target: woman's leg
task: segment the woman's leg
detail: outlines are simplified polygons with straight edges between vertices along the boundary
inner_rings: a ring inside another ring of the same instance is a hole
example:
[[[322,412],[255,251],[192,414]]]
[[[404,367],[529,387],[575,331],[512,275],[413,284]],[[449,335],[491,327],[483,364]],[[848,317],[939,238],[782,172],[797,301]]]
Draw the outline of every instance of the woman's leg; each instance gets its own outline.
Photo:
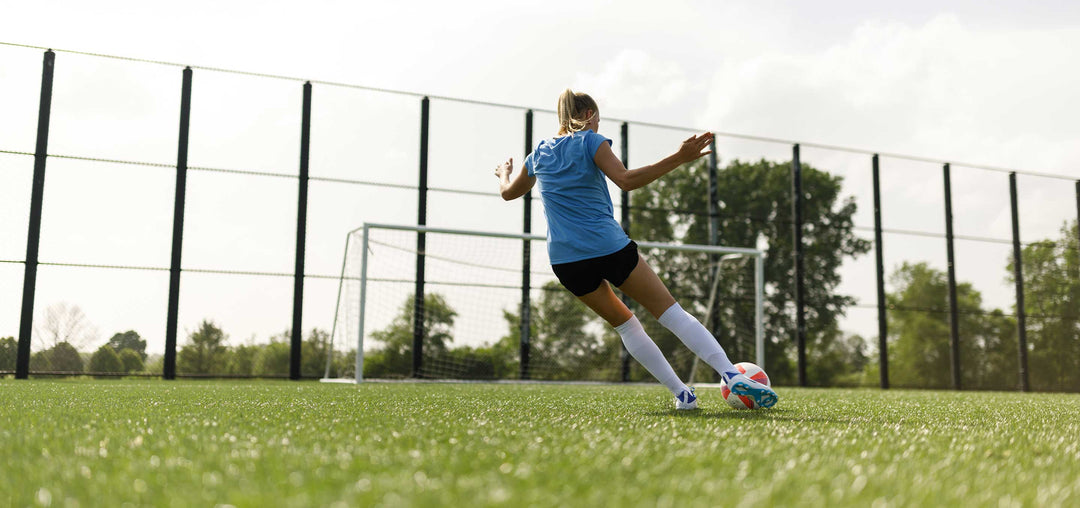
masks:
[[[614,293],[606,281],[602,281],[600,285],[597,289],[578,298],[612,326],[617,327],[633,317],[632,313],[626,306]]]
[[[641,324],[633,314],[614,293],[605,280],[596,290],[578,298],[615,328],[630,355],[641,364],[659,381],[663,384],[678,398],[683,392],[690,394],[690,390],[680,379],[657,346],[647,334]]]
[[[712,335],[698,320],[683,310],[674,299],[664,284],[644,259],[640,258],[637,265],[619,289],[642,305],[666,328],[671,331],[694,353],[727,379],[734,375],[738,374],[725,352]]]
[[[638,263],[624,282],[618,288],[648,310],[657,319],[676,302],[662,281],[651,268],[643,257],[639,257]]]
[[[724,377],[735,394],[752,397],[757,405],[767,408],[772,407],[778,400],[776,393],[770,388],[748,378],[737,371],[732,364],[723,349],[708,330],[695,318],[687,313],[676,303],[663,283],[643,259],[639,259],[638,264],[619,288],[625,293],[648,309],[664,327],[673,332],[687,347]]]

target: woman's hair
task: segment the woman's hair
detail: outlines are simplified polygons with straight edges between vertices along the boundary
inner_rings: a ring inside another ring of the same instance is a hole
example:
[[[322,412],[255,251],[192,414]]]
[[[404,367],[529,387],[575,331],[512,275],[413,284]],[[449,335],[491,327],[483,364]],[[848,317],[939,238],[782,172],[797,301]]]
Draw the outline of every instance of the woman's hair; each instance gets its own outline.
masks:
[[[560,127],[557,135],[565,135],[583,130],[588,122],[599,113],[598,105],[588,94],[574,92],[568,88],[560,95],[557,108]],[[592,116],[585,117],[586,110],[592,110]]]

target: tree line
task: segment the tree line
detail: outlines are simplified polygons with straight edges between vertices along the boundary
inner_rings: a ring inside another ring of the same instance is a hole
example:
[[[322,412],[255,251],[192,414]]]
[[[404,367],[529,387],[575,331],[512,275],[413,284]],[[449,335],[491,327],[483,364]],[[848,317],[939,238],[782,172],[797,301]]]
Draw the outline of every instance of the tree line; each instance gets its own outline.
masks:
[[[243,377],[282,376],[289,374],[291,332],[284,331],[271,337],[268,343],[254,343],[228,345],[228,335],[214,321],[204,320],[187,337],[177,353],[177,374],[182,375],[230,376]],[[120,375],[161,375],[164,369],[162,354],[148,355],[145,340],[134,330],[115,334],[104,344],[91,353],[82,352],[74,345],[80,341],[72,337],[59,341],[31,355],[30,372],[55,373],[64,375],[97,374]],[[314,327],[303,340],[301,371],[303,377],[320,377],[324,374],[329,346],[329,333]],[[14,371],[18,341],[13,337],[0,338],[0,371]],[[335,359],[334,372],[344,371],[347,366],[350,372],[355,353]]]

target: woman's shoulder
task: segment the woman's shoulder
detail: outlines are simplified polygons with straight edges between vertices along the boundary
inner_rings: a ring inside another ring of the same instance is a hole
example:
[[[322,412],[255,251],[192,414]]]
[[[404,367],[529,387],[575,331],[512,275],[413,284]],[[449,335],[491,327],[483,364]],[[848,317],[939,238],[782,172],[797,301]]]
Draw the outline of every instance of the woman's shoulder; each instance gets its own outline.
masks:
[[[536,145],[535,149],[538,151],[542,150],[557,151],[569,145],[567,144],[581,139],[580,133],[574,133],[572,134],[562,135],[557,135],[541,139]],[[577,139],[573,135],[578,134]]]
[[[595,149],[604,142],[610,143],[611,140],[591,130],[585,130],[564,135],[558,135],[543,139],[538,142],[535,147],[534,152],[553,155],[566,154],[583,151],[595,152]]]
[[[588,149],[593,150],[601,144],[605,142],[611,143],[612,140],[603,135],[595,132],[589,129],[576,133],[576,141]]]
[[[587,137],[592,138],[597,138],[602,140],[606,140],[610,141],[610,139],[603,135],[595,132],[590,129],[585,131]]]
[[[603,140],[610,141],[610,139],[587,128],[586,130],[574,132],[563,135],[558,135],[547,138],[540,141],[539,145],[542,146],[546,144],[550,146],[555,146],[569,142],[586,143],[593,140]]]

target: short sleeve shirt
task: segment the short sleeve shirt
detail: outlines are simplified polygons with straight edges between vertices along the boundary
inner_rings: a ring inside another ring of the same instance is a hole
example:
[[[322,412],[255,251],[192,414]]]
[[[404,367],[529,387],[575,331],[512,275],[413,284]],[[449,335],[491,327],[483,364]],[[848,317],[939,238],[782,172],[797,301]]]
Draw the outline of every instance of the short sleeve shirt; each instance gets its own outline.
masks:
[[[611,144],[611,140],[590,130],[586,130],[564,136],[542,140],[533,152],[527,156],[524,163],[529,175],[537,178],[548,227],[548,253],[551,264],[561,264],[603,256],[619,251],[629,243],[629,238],[615,219],[606,177],[592,159],[602,143]]]

